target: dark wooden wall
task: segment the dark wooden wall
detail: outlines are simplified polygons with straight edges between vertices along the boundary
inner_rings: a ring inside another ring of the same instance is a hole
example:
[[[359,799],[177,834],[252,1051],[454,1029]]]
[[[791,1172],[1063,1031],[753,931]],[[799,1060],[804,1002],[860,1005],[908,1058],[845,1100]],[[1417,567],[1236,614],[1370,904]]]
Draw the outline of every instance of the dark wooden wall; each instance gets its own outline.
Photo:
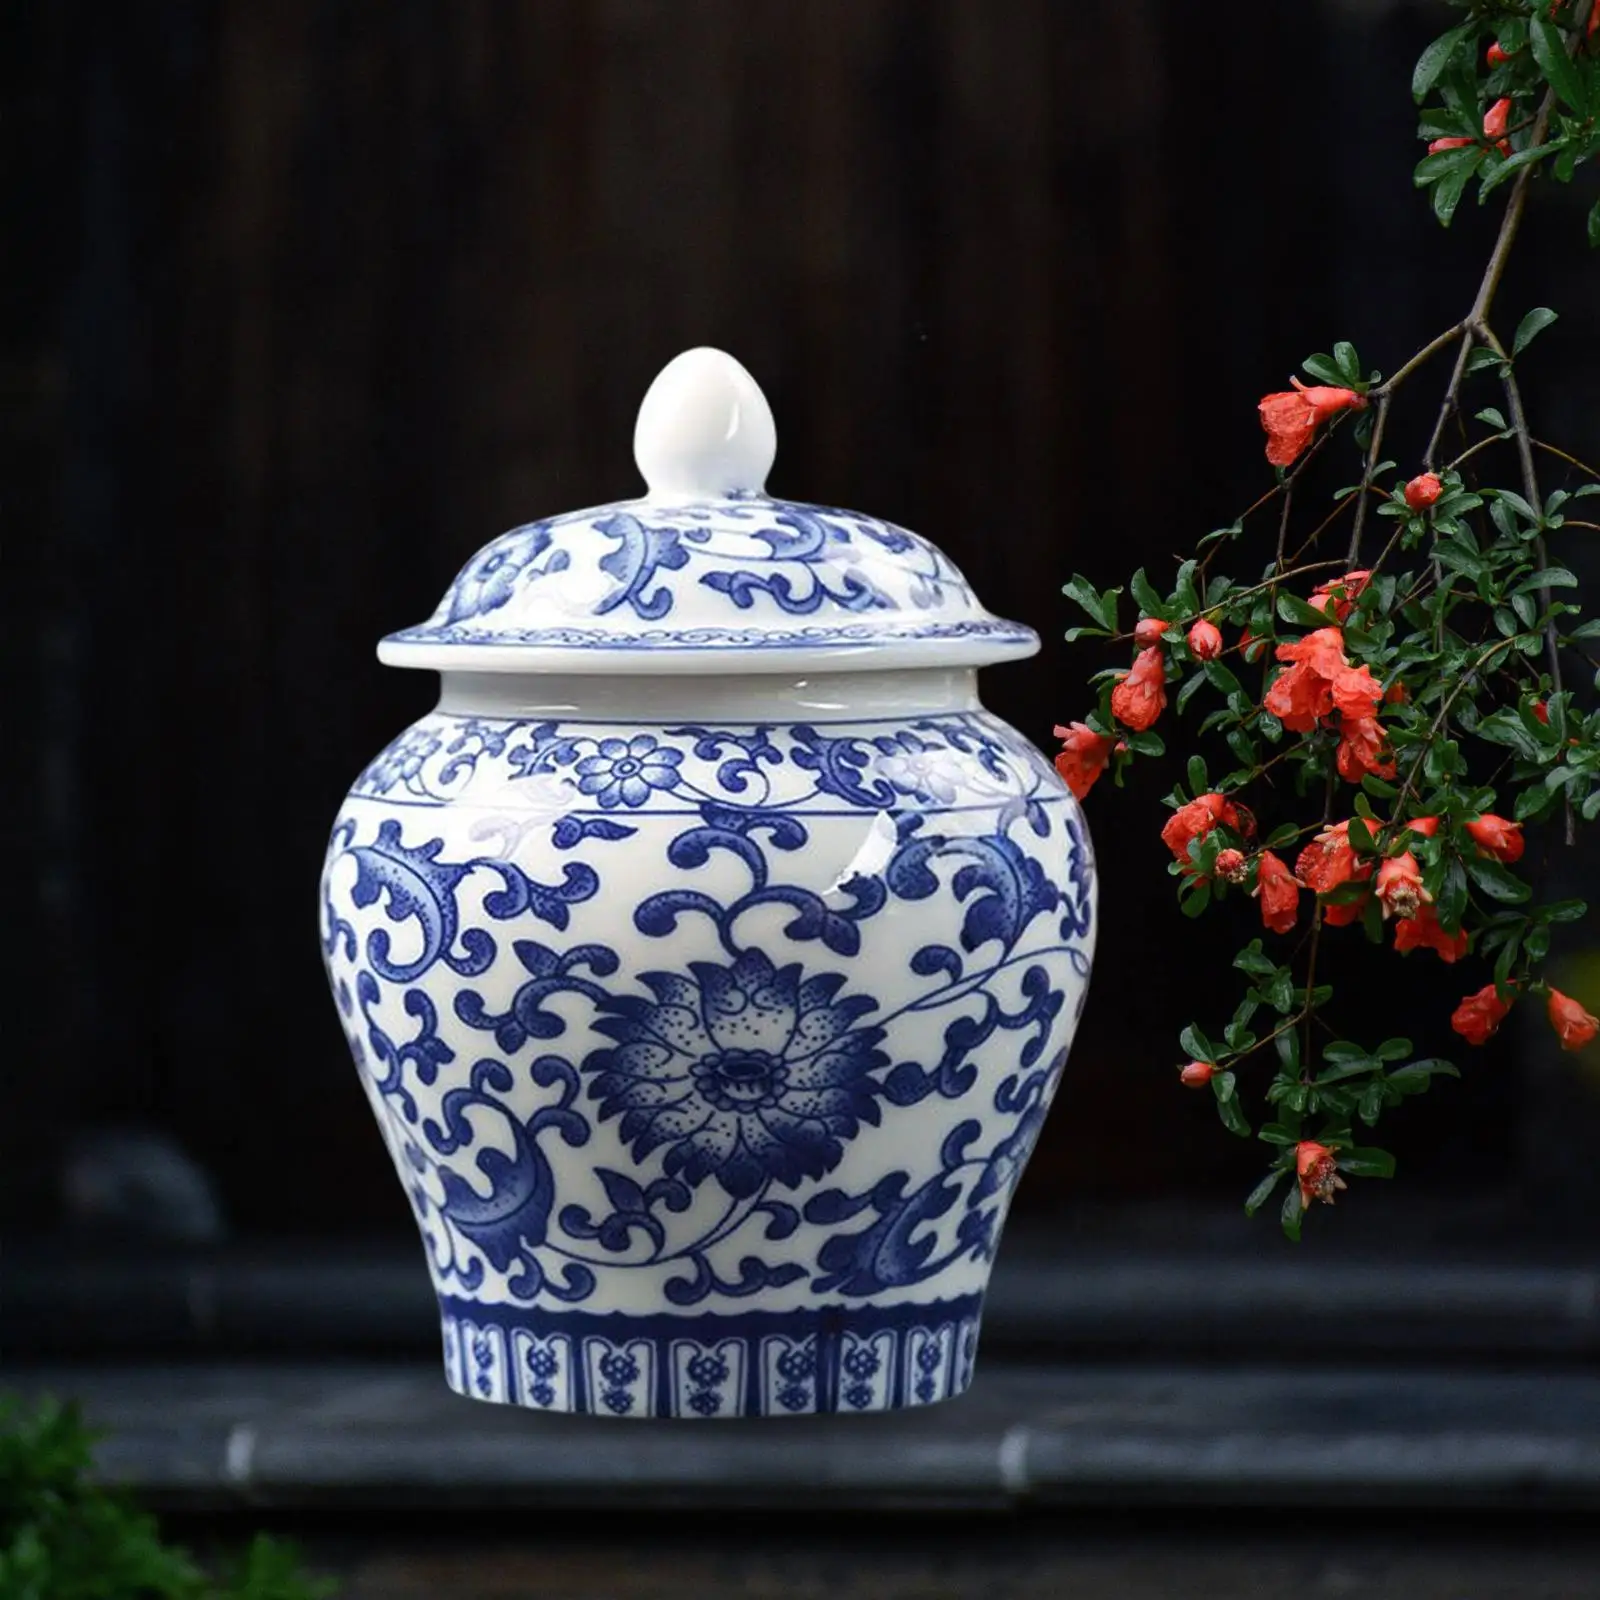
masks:
[[[990,703],[1038,740],[1084,705],[1092,659],[1053,642],[1069,620],[1058,587],[1074,566],[1107,583],[1137,559],[1160,565],[1265,483],[1252,406],[1306,352],[1347,333],[1394,356],[1431,331],[1446,259],[1407,187],[1412,133],[1403,91],[1415,19],[1370,12],[1358,28],[1313,5],[1241,0],[1225,14],[1173,0],[231,0],[13,4],[4,72],[9,259],[3,276],[8,690],[17,773],[10,972],[18,987],[1,1125],[8,1211],[49,1214],[48,1172],[64,1128],[82,1119],[161,1123],[214,1170],[242,1227],[330,1231],[404,1224],[323,990],[314,935],[314,888],[326,829],[348,779],[431,698],[432,682],[376,667],[375,637],[423,616],[461,560],[494,532],[538,514],[632,493],[631,415],[657,366],[695,342],[732,349],[766,386],[780,424],[776,491],[873,509],[937,538],[999,612],[1026,619],[1052,641],[1040,661],[992,673]],[[1153,838],[1164,782],[1091,804],[1104,866],[1102,965],[1064,1109],[1026,1191],[1035,1207],[1087,1192],[1146,1193],[1238,1180],[1250,1167],[1171,1086],[1175,1025],[1225,974],[1183,942]],[[1499,1140],[1498,1090],[1457,1097],[1455,1138]]]

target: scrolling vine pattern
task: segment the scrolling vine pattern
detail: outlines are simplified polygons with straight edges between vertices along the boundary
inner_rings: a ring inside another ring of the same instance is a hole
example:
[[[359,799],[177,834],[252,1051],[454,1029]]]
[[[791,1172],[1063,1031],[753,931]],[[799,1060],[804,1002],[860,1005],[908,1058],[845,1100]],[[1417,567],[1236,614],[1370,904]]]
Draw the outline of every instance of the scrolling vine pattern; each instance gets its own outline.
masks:
[[[462,569],[429,622],[395,635],[397,639],[439,642],[604,644],[621,636],[657,644],[716,642],[743,634],[728,625],[756,617],[805,619],[906,616],[960,630],[996,628],[957,569],[933,545],[904,529],[860,513],[758,496],[667,506],[634,501],[569,513],[514,529],[487,545]],[[553,598],[567,625],[529,628]],[[790,641],[828,642],[829,629],[813,627]],[[644,627],[670,621],[666,630]]]
[[[683,1308],[795,1285],[849,1299],[911,1287],[963,1260],[986,1262],[1060,1073],[1092,949],[1093,866],[1079,814],[1039,758],[992,718],[968,712],[875,728],[809,725],[635,730],[433,717],[371,767],[335,827],[324,878],[323,947],[362,1077],[409,1193],[442,1290],[471,1294],[493,1277],[516,1302],[590,1303],[611,1273],[654,1272],[667,1302]],[[444,819],[413,834],[382,798],[389,790],[433,796],[489,761],[508,780],[560,778],[576,807],[548,819],[550,850],[473,855],[446,848]],[[903,1110],[928,1102],[951,1106],[934,1170],[896,1166],[870,1182],[828,1183],[853,1144]],[[881,858],[822,890],[804,881],[815,830],[850,809],[875,815]],[[631,884],[627,948],[703,949],[705,958],[625,967],[614,908],[578,927],[591,903]],[[989,1090],[978,1063],[1005,1038],[1013,1069]],[[556,1179],[551,1151],[594,1151]],[[930,936],[900,950],[906,927]],[[532,873],[514,855],[553,864]]]

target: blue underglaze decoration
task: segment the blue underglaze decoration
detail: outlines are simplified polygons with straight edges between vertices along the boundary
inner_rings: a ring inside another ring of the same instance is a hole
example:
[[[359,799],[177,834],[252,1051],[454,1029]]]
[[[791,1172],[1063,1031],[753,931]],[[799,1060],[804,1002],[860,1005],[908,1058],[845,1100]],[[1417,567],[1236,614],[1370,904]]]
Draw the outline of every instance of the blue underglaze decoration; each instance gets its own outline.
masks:
[[[352,1051],[418,1220],[445,1309],[446,1346],[457,1388],[486,1399],[620,1416],[786,1414],[918,1404],[960,1391],[970,1370],[980,1292],[1011,1197],[1059,1080],[1089,971],[1094,925],[1094,864],[1079,812],[1044,758],[992,716],[969,710],[883,722],[649,726],[433,715],[403,735],[362,774],[331,836],[323,887],[323,950]],[[690,537],[675,543],[623,543],[613,579],[649,607]],[[473,576],[474,603],[497,606],[509,580],[498,565]],[[534,563],[557,547],[529,541]]]
[[[993,617],[983,609],[958,570],[933,545],[902,528],[856,512],[756,496],[680,504],[636,501],[575,512],[519,527],[493,541],[466,564],[429,622],[389,636],[396,644],[529,645],[583,650],[786,649],[965,639],[991,643],[1003,653],[1037,643],[1032,631]]]

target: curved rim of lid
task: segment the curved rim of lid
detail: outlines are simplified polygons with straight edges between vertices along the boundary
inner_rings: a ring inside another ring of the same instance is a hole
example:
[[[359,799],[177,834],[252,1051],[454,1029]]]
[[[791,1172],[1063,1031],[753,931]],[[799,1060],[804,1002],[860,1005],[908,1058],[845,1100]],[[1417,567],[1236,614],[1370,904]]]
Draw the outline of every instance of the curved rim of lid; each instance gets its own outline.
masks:
[[[945,636],[863,637],[808,641],[765,633],[745,646],[616,641],[583,649],[559,644],[453,642],[391,635],[380,641],[376,653],[383,664],[402,668],[469,673],[556,673],[619,676],[666,670],[674,673],[768,675],[794,671],[829,672],[909,668],[975,667],[1031,657],[1041,649],[1039,636],[1031,629],[999,620],[953,624]]]

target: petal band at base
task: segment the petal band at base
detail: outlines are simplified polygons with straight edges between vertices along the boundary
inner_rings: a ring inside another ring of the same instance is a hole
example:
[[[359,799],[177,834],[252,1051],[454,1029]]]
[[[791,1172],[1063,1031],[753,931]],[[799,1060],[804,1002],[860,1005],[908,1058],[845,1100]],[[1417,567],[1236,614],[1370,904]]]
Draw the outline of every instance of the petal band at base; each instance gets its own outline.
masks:
[[[701,1418],[871,1412],[933,1403],[961,1394],[972,1380],[983,1296],[976,1293],[923,1305],[822,1307],[785,1312],[633,1316],[473,1303],[453,1296],[440,1299],[446,1375],[451,1388],[466,1397],[551,1411],[620,1417]]]

